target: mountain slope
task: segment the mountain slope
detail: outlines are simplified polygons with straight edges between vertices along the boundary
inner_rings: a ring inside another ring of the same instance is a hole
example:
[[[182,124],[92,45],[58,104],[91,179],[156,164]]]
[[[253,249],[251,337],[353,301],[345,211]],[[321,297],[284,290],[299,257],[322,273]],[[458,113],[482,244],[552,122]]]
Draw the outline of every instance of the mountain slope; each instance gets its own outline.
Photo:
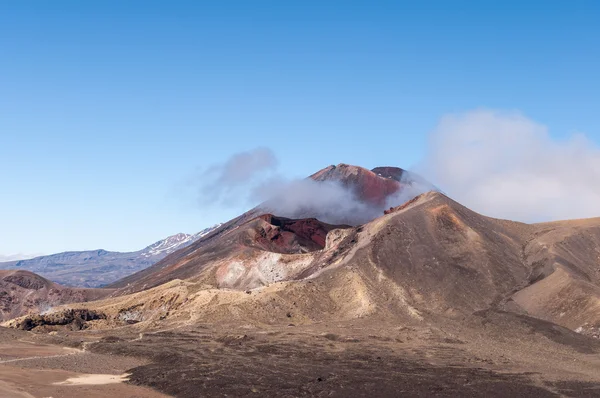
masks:
[[[56,282],[66,286],[83,287],[101,287],[154,264],[173,252],[190,244],[206,235],[220,225],[205,229],[194,235],[182,234],[177,234],[157,242],[139,251],[126,253],[102,250],[67,252],[38,257],[32,259],[0,263],[0,269],[17,269],[30,271]]]
[[[350,226],[335,226],[323,223],[315,219],[288,219],[266,214],[255,218],[233,229],[223,232],[212,239],[208,239],[192,247],[184,249],[186,253],[191,249],[190,254],[183,256],[179,251],[155,266],[126,278],[109,286],[113,288],[122,287],[117,293],[121,295],[148,289],[169,282],[174,279],[184,279],[220,288],[233,288],[244,289],[260,287],[276,282],[296,279],[307,270],[321,262],[325,264],[328,260],[327,240],[333,239],[329,232],[338,229],[345,230]]]
[[[523,249],[528,262],[532,268],[529,285],[515,294],[513,300],[527,312],[539,318],[559,324],[588,335],[600,337],[600,218],[576,220],[537,224],[532,239],[528,240]]]

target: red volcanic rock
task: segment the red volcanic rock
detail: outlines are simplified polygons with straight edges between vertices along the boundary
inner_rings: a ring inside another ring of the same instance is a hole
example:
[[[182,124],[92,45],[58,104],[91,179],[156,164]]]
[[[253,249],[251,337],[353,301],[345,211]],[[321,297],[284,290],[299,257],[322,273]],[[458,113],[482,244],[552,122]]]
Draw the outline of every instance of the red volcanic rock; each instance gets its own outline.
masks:
[[[404,171],[398,168],[388,167],[376,168],[378,173],[361,167],[344,164],[340,164],[336,166],[330,166],[309,177],[316,181],[336,181],[347,187],[353,189],[358,198],[368,203],[375,205],[383,205],[388,196],[398,191],[403,186],[399,180]]]
[[[325,247],[327,233],[333,229],[340,228],[348,228],[348,226],[339,226],[327,224],[313,218],[305,219],[291,219],[275,216],[271,214],[265,214],[256,218],[265,222],[258,226],[254,243],[266,250],[271,251],[285,253],[294,253],[320,250]]]

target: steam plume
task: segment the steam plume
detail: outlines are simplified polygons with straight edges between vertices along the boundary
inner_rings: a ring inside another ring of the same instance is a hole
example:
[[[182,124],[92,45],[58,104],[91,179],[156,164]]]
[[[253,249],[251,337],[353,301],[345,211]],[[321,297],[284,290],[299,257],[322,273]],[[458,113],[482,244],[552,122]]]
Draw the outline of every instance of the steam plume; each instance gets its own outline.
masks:
[[[315,181],[311,179],[284,180],[272,181],[256,190],[262,194],[260,207],[265,211],[289,218],[304,218],[313,217],[325,222],[333,224],[340,224],[357,225],[362,224],[382,215],[385,209],[402,204],[420,194],[436,188],[410,172],[403,175],[400,190],[386,198],[385,202],[380,204],[369,203],[360,199],[352,188],[335,181]]]
[[[313,217],[328,223],[356,225],[365,223],[383,214],[384,209],[401,204],[419,194],[432,189],[431,185],[421,181],[409,172],[402,183],[403,189],[388,197],[384,203],[376,204],[365,202],[358,197],[352,188],[337,181],[315,181],[311,179],[287,179],[276,172],[277,160],[272,151],[266,148],[259,148],[249,151],[236,154],[222,164],[214,166],[204,173],[204,183],[200,190],[201,202],[223,205],[238,205],[243,202],[253,206],[259,203],[262,211],[290,218],[306,218]]]

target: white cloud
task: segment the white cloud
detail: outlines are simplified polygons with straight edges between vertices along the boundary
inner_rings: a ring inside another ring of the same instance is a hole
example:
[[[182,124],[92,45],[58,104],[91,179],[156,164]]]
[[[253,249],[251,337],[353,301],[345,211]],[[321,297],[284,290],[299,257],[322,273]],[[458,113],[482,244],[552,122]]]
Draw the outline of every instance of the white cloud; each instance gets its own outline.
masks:
[[[235,184],[244,183],[251,180],[258,174],[266,171],[275,169],[278,163],[276,156],[270,148],[260,147],[252,150],[237,153],[231,156],[227,161],[222,164],[214,166],[208,171],[209,174],[216,173],[217,177],[217,182],[221,184]]]
[[[561,142],[550,137],[546,127],[531,120],[519,113],[487,110],[477,110],[469,112],[444,116],[430,136],[429,149],[424,161],[417,170],[435,183],[451,197],[474,210],[490,216],[528,222],[600,216],[600,150],[582,134],[575,134]]]

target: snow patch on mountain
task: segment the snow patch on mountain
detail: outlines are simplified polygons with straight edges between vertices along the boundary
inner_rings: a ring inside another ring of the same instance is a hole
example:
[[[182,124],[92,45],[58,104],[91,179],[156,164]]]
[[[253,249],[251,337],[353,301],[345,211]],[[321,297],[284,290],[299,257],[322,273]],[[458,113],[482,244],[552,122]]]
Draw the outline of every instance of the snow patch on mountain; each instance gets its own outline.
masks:
[[[187,246],[210,233],[223,224],[217,224],[213,226],[205,229],[193,235],[181,233],[170,236],[149,246],[141,252],[141,256],[147,258],[161,255],[165,256],[177,250]]]
[[[157,242],[151,245],[144,250],[141,254],[141,256],[146,257],[150,257],[159,255],[164,254],[169,254],[186,244],[192,240],[192,235],[185,234],[183,233],[179,233]]]

